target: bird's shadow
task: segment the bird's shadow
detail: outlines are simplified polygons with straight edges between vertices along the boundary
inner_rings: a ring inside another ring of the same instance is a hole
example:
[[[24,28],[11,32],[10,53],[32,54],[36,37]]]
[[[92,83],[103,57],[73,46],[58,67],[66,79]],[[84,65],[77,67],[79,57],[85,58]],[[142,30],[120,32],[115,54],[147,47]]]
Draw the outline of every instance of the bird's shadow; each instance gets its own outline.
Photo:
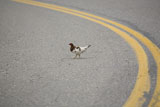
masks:
[[[92,59],[96,57],[81,57],[79,58],[64,58],[60,59],[63,61],[64,60],[79,60]]]

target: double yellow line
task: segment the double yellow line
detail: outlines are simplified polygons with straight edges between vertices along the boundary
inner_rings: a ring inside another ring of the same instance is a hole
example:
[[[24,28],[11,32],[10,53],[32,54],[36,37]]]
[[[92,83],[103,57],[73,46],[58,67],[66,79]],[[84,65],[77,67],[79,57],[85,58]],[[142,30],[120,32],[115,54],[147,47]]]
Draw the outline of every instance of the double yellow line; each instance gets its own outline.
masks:
[[[133,91],[132,91],[130,96],[124,105],[124,107],[141,107],[145,101],[144,92],[149,92],[150,90],[150,78],[148,72],[148,61],[147,56],[140,44],[133,38],[128,34],[130,34],[137,38],[140,41],[150,50],[154,58],[157,65],[157,80],[156,87],[153,96],[149,105],[149,106],[153,106],[157,107],[160,106],[160,102],[157,102],[160,97],[159,92],[160,94],[160,77],[158,77],[158,75],[160,76],[160,49],[148,39],[138,32],[128,27],[118,23],[105,18],[100,17],[95,15],[79,11],[52,4],[49,4],[31,0],[12,0],[14,1],[32,5],[50,9],[53,10],[59,11],[65,13],[74,15],[91,21],[99,24],[113,31],[123,38],[124,38],[127,43],[133,48],[137,57],[139,68],[137,78]],[[123,29],[125,31],[123,31],[119,29]]]

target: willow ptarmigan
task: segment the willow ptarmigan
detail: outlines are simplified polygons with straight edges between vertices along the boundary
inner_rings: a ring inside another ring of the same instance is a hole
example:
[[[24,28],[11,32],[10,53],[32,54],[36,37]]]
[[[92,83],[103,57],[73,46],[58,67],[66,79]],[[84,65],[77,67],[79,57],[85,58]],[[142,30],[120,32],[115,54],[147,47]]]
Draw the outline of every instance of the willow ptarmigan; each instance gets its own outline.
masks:
[[[75,54],[77,55],[73,58],[77,58],[78,55],[79,57],[80,59],[80,54],[81,54],[87,50],[91,45],[83,46],[85,47],[76,46],[72,43],[69,43],[70,47],[70,51]]]

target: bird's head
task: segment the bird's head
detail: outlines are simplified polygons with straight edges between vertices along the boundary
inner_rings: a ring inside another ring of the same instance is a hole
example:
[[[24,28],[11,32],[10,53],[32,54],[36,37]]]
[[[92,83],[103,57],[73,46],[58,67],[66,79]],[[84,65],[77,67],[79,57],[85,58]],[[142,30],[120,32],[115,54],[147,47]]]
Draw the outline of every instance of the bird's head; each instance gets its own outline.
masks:
[[[69,43],[70,46],[73,46],[73,43]]]

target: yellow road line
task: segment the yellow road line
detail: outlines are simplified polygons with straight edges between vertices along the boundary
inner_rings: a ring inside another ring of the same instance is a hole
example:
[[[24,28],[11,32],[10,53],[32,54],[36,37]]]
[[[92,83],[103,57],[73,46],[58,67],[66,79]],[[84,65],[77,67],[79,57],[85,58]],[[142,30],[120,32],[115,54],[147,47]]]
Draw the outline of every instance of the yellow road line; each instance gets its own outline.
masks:
[[[126,102],[130,102],[129,105],[130,107],[131,105],[135,107],[137,106],[141,106],[144,103],[145,99],[143,96],[144,94],[144,92],[149,92],[150,88],[150,83],[148,71],[148,62],[146,54],[143,49],[136,40],[131,37],[126,33],[118,29],[117,28],[103,22],[92,18],[88,16],[94,16],[96,15],[92,15],[87,13],[82,12],[85,14],[83,15],[82,14],[78,14],[79,11],[74,10],[65,8],[63,10],[60,6],[60,9],[58,6],[50,4],[40,2],[29,0],[14,0],[14,1],[28,4],[42,7],[47,8],[58,11],[70,14],[81,17],[85,19],[89,20],[102,25],[110,29],[118,34],[127,41],[134,50],[136,54],[139,65],[139,69],[137,79],[137,81],[130,97],[129,96],[129,100]],[[88,15],[86,16],[84,16],[84,15]],[[77,13],[75,13],[76,11]],[[73,11],[75,12],[72,12]]]

